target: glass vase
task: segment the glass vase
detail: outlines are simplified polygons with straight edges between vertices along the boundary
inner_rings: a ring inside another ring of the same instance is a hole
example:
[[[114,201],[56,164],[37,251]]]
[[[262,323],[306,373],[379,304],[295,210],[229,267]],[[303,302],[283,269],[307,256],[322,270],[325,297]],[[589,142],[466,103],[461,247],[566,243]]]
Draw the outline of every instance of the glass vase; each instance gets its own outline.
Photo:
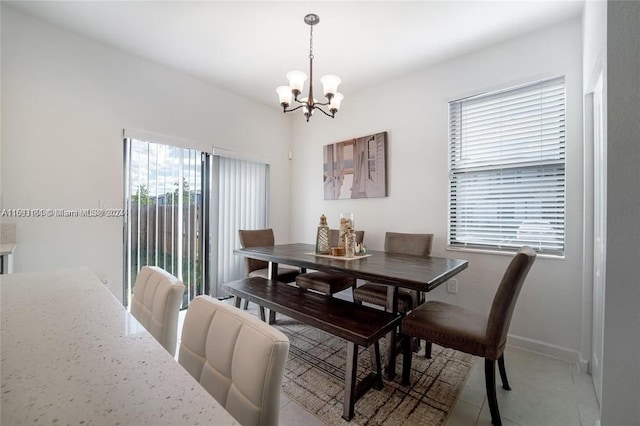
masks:
[[[355,233],[352,229],[348,229],[350,230],[347,230],[344,237],[345,247],[345,257],[353,257],[355,256],[355,252],[356,240]]]
[[[354,213],[340,213],[340,217],[339,240],[339,245],[345,247],[345,235],[348,230],[355,230],[354,219]]]

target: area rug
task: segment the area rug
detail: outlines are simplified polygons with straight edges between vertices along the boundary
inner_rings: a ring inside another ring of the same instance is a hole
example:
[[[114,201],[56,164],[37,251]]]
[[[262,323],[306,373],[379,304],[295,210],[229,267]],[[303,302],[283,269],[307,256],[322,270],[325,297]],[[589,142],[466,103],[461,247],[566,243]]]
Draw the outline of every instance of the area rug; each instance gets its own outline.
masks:
[[[414,354],[412,362],[411,387],[401,386],[402,356],[397,358],[397,377],[392,381],[384,380],[384,390],[371,389],[355,403],[355,417],[349,423],[342,418],[344,390],[344,383],[327,373],[332,372],[343,376],[346,362],[346,341],[279,314],[275,326],[289,337],[291,345],[283,383],[283,393],[328,425],[443,425],[446,420],[467,380],[475,359],[467,354],[433,345],[431,359],[424,359],[424,347],[419,354]],[[358,379],[364,377],[371,371],[369,351],[361,348],[358,359]],[[381,353],[384,353],[384,338],[381,342]]]

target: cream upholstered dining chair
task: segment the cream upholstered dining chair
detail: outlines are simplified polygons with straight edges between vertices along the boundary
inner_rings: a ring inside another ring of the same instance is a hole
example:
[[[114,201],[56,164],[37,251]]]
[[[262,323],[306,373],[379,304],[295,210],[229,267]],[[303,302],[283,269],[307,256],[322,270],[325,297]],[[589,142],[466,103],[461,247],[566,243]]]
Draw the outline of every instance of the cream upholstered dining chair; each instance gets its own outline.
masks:
[[[526,277],[536,258],[536,252],[529,247],[522,247],[508,265],[497,290],[488,316],[474,312],[458,306],[436,301],[429,301],[417,307],[402,320],[402,330],[405,335],[427,340],[427,353],[430,354],[430,345],[434,343],[485,358],[485,382],[488,402],[493,425],[502,425],[497,402],[495,382],[495,363],[497,359],[500,374],[504,389],[510,390],[504,362],[504,351],[512,315],[520,292]],[[403,362],[402,384],[408,386],[410,379],[412,352],[409,340],[405,338]]]
[[[153,266],[143,266],[139,272],[136,279],[131,307],[131,313],[173,357],[176,351],[178,316],[185,288],[184,284],[177,278],[159,267]]]
[[[350,287],[355,289],[356,279],[341,274],[318,271],[314,272],[302,273],[296,277],[296,284],[300,287],[310,290],[318,291],[327,295],[332,295]],[[339,245],[339,230],[334,229],[330,229],[329,234],[330,246],[335,247]],[[356,244],[362,244],[364,239],[364,231],[355,231]]]
[[[284,334],[250,314],[230,305],[207,296],[198,296],[189,305],[183,327],[179,355],[179,363],[241,424],[247,426],[257,426],[278,425],[281,389],[285,365],[289,349],[289,340]]]
[[[385,236],[384,252],[426,257],[430,256],[432,244],[433,234],[419,234],[407,233],[387,232]],[[358,303],[366,302],[376,305],[385,307],[387,302],[387,286],[368,282],[354,290],[354,300]],[[414,292],[400,289],[398,292],[398,304],[396,308],[399,313],[405,313],[416,307],[421,296]]]

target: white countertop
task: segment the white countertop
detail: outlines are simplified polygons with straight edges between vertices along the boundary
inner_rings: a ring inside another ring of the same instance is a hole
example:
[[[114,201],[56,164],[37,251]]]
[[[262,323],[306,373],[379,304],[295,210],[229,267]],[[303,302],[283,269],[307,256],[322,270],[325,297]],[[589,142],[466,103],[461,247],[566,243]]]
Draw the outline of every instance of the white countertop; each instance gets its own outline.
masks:
[[[6,255],[13,254],[13,251],[14,253],[16,247],[16,243],[0,243],[0,255]]]
[[[49,272],[5,275],[0,276],[1,304],[1,425],[33,424],[188,425],[208,424],[227,425],[238,424],[222,406],[200,386],[126,310],[87,267]]]

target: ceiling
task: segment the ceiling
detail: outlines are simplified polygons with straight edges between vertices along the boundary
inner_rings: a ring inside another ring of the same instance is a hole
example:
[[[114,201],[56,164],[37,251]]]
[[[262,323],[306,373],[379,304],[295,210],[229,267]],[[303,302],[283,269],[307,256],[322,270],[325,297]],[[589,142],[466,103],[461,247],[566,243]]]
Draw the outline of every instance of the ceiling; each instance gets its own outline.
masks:
[[[321,22],[314,27],[314,86],[320,90],[319,76],[334,73],[342,78],[340,89],[348,103],[349,96],[383,82],[434,63],[440,62],[582,14],[583,1],[515,1],[354,1],[348,2],[326,1],[256,1],[133,1],[89,2],[43,1],[2,2],[17,9],[132,54],[178,70],[250,99],[279,109],[275,87],[288,83],[285,76],[289,70],[298,69],[308,73],[309,28],[302,19],[308,13],[318,13]]]

